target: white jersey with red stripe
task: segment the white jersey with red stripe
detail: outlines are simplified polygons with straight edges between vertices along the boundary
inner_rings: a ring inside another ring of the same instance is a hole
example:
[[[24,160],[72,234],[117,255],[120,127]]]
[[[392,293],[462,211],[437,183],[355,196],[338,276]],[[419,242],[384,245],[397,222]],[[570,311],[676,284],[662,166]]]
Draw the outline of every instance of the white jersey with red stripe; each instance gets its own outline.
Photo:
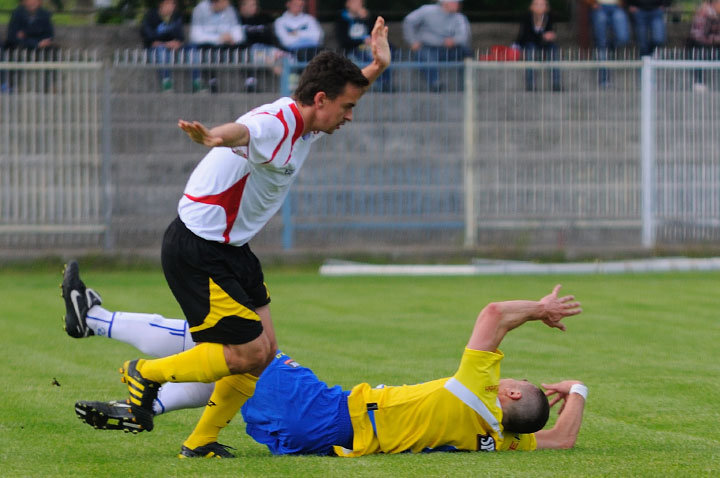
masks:
[[[294,179],[308,156],[311,144],[322,135],[316,132],[301,136],[304,126],[303,119],[293,98],[283,97],[270,104],[263,105],[250,111],[235,121],[248,127],[250,135],[249,145],[235,148],[219,147],[213,148],[202,160],[191,174],[178,207],[179,216],[186,226],[198,236],[208,240],[240,246],[251,240],[280,208]]]

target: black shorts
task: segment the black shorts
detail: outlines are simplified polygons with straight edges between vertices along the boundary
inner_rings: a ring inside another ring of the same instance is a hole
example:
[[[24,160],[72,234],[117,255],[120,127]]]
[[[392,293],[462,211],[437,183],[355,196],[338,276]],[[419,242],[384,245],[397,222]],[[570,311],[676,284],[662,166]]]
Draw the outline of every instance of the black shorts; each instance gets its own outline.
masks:
[[[259,317],[254,310],[271,302],[264,280],[260,263],[247,244],[239,247],[206,240],[197,236],[188,229],[180,219],[176,218],[168,227],[163,239],[161,260],[165,277],[189,324],[194,342],[208,342],[224,344],[240,344],[249,342],[261,335],[263,328]]]

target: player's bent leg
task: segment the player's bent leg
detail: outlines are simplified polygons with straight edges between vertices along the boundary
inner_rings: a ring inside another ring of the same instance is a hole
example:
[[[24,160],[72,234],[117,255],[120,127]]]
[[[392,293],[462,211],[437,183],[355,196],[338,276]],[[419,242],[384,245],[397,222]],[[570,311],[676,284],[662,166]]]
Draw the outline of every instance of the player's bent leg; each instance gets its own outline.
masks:
[[[250,374],[241,374],[239,375],[231,375],[216,382],[214,392],[210,398],[201,418],[192,433],[183,444],[179,457],[183,458],[190,457],[204,457],[209,456],[204,451],[206,447],[218,445],[218,437],[221,430],[228,425],[242,405],[253,395],[258,377]]]
[[[274,350],[272,349],[271,340],[266,333],[263,333],[255,339],[245,344],[234,344],[224,345],[223,349],[226,362],[229,369],[232,374],[238,374],[250,372],[254,372],[264,369],[272,359]]]
[[[96,304],[88,311],[86,320],[88,326],[96,336],[105,337],[120,341],[133,346],[142,352],[155,357],[165,357],[192,348],[195,344],[192,339],[186,321],[181,319],[170,319],[157,314],[135,313],[115,311],[110,311]]]
[[[137,359],[132,361],[127,361],[120,370],[123,382],[127,384],[129,392],[129,403],[137,421],[143,428],[149,431],[153,429],[153,404],[161,384],[169,381],[176,382],[199,382],[210,383],[230,374],[224,356],[223,345],[214,343],[203,343],[185,352],[160,359],[148,360]]]
[[[256,308],[255,312],[261,319],[263,331],[267,336],[270,342],[270,350],[271,356],[268,362],[271,361],[275,353],[279,348],[277,342],[273,324],[271,316],[269,303],[260,307]]]

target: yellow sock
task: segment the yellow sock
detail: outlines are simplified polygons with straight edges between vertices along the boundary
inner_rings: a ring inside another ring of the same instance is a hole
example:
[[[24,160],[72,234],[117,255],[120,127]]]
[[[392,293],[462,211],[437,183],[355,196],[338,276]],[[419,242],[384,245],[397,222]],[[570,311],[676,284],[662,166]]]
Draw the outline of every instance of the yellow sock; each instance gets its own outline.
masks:
[[[187,447],[192,449],[218,441],[218,436],[221,430],[228,424],[248,398],[253,395],[258,378],[250,374],[229,375],[216,382],[214,391],[198,423],[192,433],[183,444]]]
[[[202,343],[184,352],[159,359],[145,360],[138,363],[138,371],[147,379],[161,383],[170,382],[202,382],[207,383],[216,381],[230,374],[225,358],[222,345],[214,343]]]

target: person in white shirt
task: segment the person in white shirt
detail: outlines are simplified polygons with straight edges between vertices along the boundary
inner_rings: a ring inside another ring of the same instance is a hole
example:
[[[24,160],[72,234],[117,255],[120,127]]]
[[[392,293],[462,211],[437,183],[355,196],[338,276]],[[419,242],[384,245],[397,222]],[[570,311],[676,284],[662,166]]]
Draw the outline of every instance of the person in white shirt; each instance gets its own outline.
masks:
[[[193,63],[222,62],[224,58],[224,52],[229,49],[239,47],[245,40],[245,34],[234,7],[230,4],[230,0],[203,0],[193,9],[190,30],[190,41],[194,48]],[[206,80],[194,79],[193,86],[193,91],[205,90],[208,86],[211,92],[219,90],[215,72],[206,70],[202,73]]]
[[[304,12],[305,4],[305,0],[288,0],[286,4],[287,9],[280,17],[275,20],[274,25],[275,33],[281,47],[286,50],[295,53],[298,59],[303,60],[309,60],[322,46],[324,38],[324,33],[316,18],[311,15]]]
[[[424,5],[413,11],[403,19],[403,33],[405,41],[416,54],[418,61],[425,62],[461,62],[464,57],[470,56],[470,25],[466,16],[461,13],[461,0],[438,0],[438,3]],[[437,67],[424,69],[430,91],[438,91],[447,87],[439,76]],[[443,70],[443,74],[448,80],[451,74],[457,74],[456,82],[460,82],[461,74],[460,70]]]
[[[199,47],[220,47],[238,45],[244,42],[245,36],[236,12],[228,0],[203,0],[193,9],[190,32],[190,42]]]
[[[197,345],[186,351],[156,360],[137,359],[125,362],[121,370],[123,381],[128,384],[130,409],[135,421],[123,429],[132,432],[153,429],[153,404],[161,384],[168,382],[216,382],[211,401],[193,433],[183,444],[181,455],[187,457],[230,455],[217,441],[217,435],[253,393],[257,377],[272,360],[277,346],[269,306],[270,298],[260,263],[247,244],[281,207],[291,185],[309,154],[312,143],[323,134],[331,134],[353,118],[353,108],[368,88],[390,64],[390,51],[384,19],[379,16],[372,31],[373,61],[362,69],[343,56],[330,51],[319,53],[304,69],[293,97],[286,97],[254,109],[232,122],[209,129],[200,123],[180,120],[178,124],[194,141],[212,148],[192,173],[178,206],[178,215],[165,232],[162,248],[162,267],[169,285],[184,313],[192,339]],[[112,327],[144,327],[158,317],[152,314],[130,314],[125,318],[133,324],[114,324],[119,316],[102,310],[79,278],[77,262],[71,262],[66,269],[63,282],[63,295],[66,305],[66,331],[77,338],[98,334],[102,326],[109,337]]]

